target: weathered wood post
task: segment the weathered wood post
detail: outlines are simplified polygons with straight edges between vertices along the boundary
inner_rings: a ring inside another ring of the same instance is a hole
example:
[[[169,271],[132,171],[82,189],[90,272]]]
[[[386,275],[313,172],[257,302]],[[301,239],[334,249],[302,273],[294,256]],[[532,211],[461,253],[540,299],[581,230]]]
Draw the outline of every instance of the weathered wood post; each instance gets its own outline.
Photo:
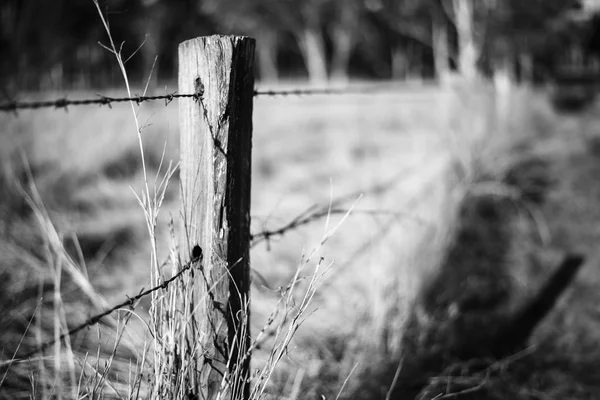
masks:
[[[251,149],[254,80],[253,67],[255,40],[247,37],[231,36],[209,36],[185,41],[179,45],[179,93],[202,93],[200,98],[180,98],[179,105],[180,133],[180,175],[182,195],[181,216],[183,220],[180,236],[180,259],[184,262],[201,249],[203,253],[203,262],[194,267],[193,292],[184,305],[195,322],[187,323],[186,336],[193,365],[187,384],[188,396],[204,399],[214,399],[218,391],[227,388],[226,398],[247,398],[249,391],[249,295],[250,281],[249,272]]]

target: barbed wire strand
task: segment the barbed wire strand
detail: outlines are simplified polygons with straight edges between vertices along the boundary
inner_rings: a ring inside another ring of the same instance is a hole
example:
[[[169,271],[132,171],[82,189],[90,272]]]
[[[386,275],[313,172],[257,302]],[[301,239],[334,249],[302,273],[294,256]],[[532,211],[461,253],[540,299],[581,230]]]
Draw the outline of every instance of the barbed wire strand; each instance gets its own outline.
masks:
[[[331,215],[343,215],[349,213],[376,216],[408,216],[406,213],[389,210],[354,210],[342,208],[336,208],[330,209],[327,207],[316,209],[311,211],[307,210],[296,217],[284,225],[276,229],[270,230],[265,230],[252,235],[251,236],[251,247],[254,247],[265,240],[270,245],[270,240],[275,237],[284,236],[287,232],[309,224],[315,221]]]
[[[98,323],[104,318],[116,311],[125,307],[134,308],[137,301],[160,289],[166,289],[174,281],[181,277],[183,273],[191,269],[196,262],[201,262],[203,256],[199,255],[182,266],[181,270],[173,276],[156,286],[141,292],[137,295],[132,297],[126,296],[129,298],[113,307],[91,317],[79,325],[62,334],[58,337],[44,343],[17,359],[0,362],[0,366],[8,365],[17,362],[27,360],[36,355],[43,352],[55,343],[73,335],[84,329],[92,326]]]
[[[271,97],[284,96],[299,96],[322,95],[333,95],[356,94],[365,94],[389,91],[389,86],[385,86],[381,84],[373,84],[375,85],[363,86],[342,87],[336,88],[319,88],[297,89],[267,90],[254,90],[254,97],[263,96]]]
[[[330,209],[326,207],[315,209],[311,207],[298,215],[290,221],[277,229],[269,230],[265,230],[251,235],[251,248],[264,241],[269,242],[271,238],[285,235],[289,231],[311,223],[328,215],[344,214],[350,211],[347,209]]]
[[[251,235],[251,248],[264,241],[268,243],[271,238],[285,235],[288,231],[310,223],[326,216],[329,214],[344,214],[350,210],[341,206],[346,202],[358,199],[361,196],[366,194],[373,195],[379,195],[394,189],[399,182],[401,182],[403,177],[412,172],[412,169],[400,171],[384,181],[378,182],[366,188],[343,195],[332,200],[330,204],[314,204],[307,208],[281,227],[271,230],[264,230]],[[421,219],[410,213],[392,210],[364,210],[356,209],[351,212],[357,214],[404,216],[420,221]]]
[[[73,106],[95,105],[112,107],[112,103],[128,102],[132,101],[138,104],[145,102],[160,100],[165,100],[165,107],[176,98],[193,98],[197,100],[202,97],[203,93],[185,94],[172,93],[163,95],[149,96],[117,97],[113,97],[101,95],[97,98],[91,99],[79,99],[71,100],[65,97],[57,99],[49,100],[27,102],[11,101],[0,105],[0,112],[16,112],[19,110],[29,110],[46,108],[63,109]],[[252,94],[256,97],[297,96],[326,95],[365,94],[389,91],[389,85],[385,86],[381,84],[376,85],[339,88],[320,88],[298,89],[274,90],[255,90]]]
[[[14,112],[25,109],[38,109],[45,108],[66,109],[71,106],[96,105],[111,107],[112,103],[127,102],[132,101],[139,104],[147,101],[164,100],[166,106],[176,98],[190,98],[199,99],[202,95],[201,93],[189,94],[180,94],[174,93],[170,94],[153,96],[114,97],[99,95],[99,98],[91,99],[70,100],[66,98],[62,98],[53,100],[26,102],[21,102],[13,101],[0,105],[0,111],[9,112]]]

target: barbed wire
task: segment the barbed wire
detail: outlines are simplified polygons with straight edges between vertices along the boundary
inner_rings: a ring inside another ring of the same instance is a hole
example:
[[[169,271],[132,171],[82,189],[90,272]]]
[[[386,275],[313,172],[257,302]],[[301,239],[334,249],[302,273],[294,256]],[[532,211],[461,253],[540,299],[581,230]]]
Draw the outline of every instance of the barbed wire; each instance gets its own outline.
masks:
[[[98,98],[88,99],[77,99],[71,100],[65,97],[51,100],[33,101],[29,102],[11,101],[0,104],[0,112],[16,112],[20,110],[29,110],[46,108],[63,109],[73,106],[95,105],[112,107],[112,103],[131,102],[140,103],[159,100],[165,100],[165,107],[176,98],[190,98],[201,99],[204,93],[184,94],[175,93],[152,96],[138,95],[127,97],[116,97],[106,96],[98,94]],[[254,90],[253,95],[259,97],[298,96],[325,95],[365,94],[389,91],[389,85],[384,85],[380,83],[367,86],[357,86],[341,88],[319,88],[297,89],[267,90]]]
[[[266,240],[268,247],[270,244],[270,240],[276,237],[284,236],[287,232],[309,224],[323,218],[334,215],[338,215],[353,214],[394,216],[405,215],[405,213],[389,210],[355,210],[344,208],[330,208],[326,206],[322,208],[312,209],[310,208],[301,213],[287,223],[278,228],[271,230],[264,230],[251,235],[251,248]]]
[[[355,201],[366,194],[373,195],[383,194],[395,188],[396,184],[410,171],[400,171],[391,177],[381,182],[377,182],[369,187],[334,198],[329,204],[313,204],[286,223],[278,228],[270,230],[265,230],[251,234],[251,248],[264,241],[269,244],[270,239],[284,235],[289,231],[308,224],[322,218],[336,214],[345,214],[351,211],[352,214],[403,216],[420,219],[409,213],[393,210],[367,210],[343,208],[342,205],[350,201]]]
[[[265,96],[269,97],[286,96],[299,96],[322,95],[333,95],[356,94],[365,94],[389,91],[389,85],[375,84],[370,85],[342,87],[324,88],[291,89],[269,90],[254,90],[254,97]]]
[[[17,359],[0,362],[0,366],[8,365],[17,362],[29,359],[37,354],[42,353],[57,342],[63,340],[68,337],[70,337],[84,329],[92,326],[98,323],[104,318],[116,311],[125,307],[134,308],[136,302],[158,290],[167,288],[172,282],[176,280],[193,267],[195,263],[202,262],[202,254],[201,250],[198,255],[195,248],[193,258],[181,267],[180,271],[159,285],[146,290],[142,290],[138,295],[131,297],[127,296],[126,300],[106,310],[87,319],[86,321],[55,338],[44,343]]]
[[[171,283],[179,278],[187,271],[191,269],[195,262],[202,262],[202,250],[198,252],[195,247],[191,260],[182,266],[179,272],[174,275],[160,284],[147,290],[141,290],[138,295],[131,297],[127,296],[126,300],[106,310],[87,319],[87,320],[59,336],[40,345],[17,359],[0,362],[0,367],[27,360],[36,355],[43,352],[56,343],[74,335],[79,332],[98,323],[104,318],[116,311],[125,307],[135,308],[135,303],[145,297],[161,289],[167,289]],[[321,209],[317,212],[306,215],[306,212],[302,214],[280,228],[273,231],[266,231],[260,232],[251,236],[252,241],[251,248],[263,240],[269,240],[271,237],[284,235],[288,231],[313,221],[324,216]],[[334,213],[342,212],[344,210],[330,210]]]
[[[28,102],[21,102],[13,101],[0,105],[0,112],[15,112],[26,109],[31,110],[45,108],[66,109],[70,106],[96,105],[112,107],[112,103],[128,102],[132,101],[138,104],[150,101],[165,100],[165,107],[176,98],[192,98],[199,101],[204,94],[201,88],[198,93],[190,94],[180,94],[176,93],[153,96],[112,97],[101,95],[94,99],[86,99],[70,100],[66,98],[51,100]],[[135,303],[145,297],[161,289],[165,289],[193,266],[196,262],[201,261],[201,255],[194,255],[192,259],[181,267],[180,271],[159,285],[146,290],[142,290],[138,295],[131,297],[127,296],[126,300],[104,311],[89,318],[82,323],[55,338],[44,343],[17,359],[0,362],[0,366],[8,365],[28,359],[46,350],[57,342],[62,340],[98,323],[104,318],[124,307],[135,308]],[[331,208],[332,204],[327,207],[312,207],[306,210],[279,228],[272,230],[265,230],[251,235],[251,248],[263,241],[270,243],[271,238],[285,235],[289,231],[310,223],[323,217],[335,214],[344,214],[351,211],[347,209]],[[368,93],[380,90],[380,86],[371,87],[331,88],[297,89],[285,90],[255,90],[253,96],[278,96],[329,95],[357,93]],[[377,211],[362,211],[362,213],[382,213]]]
[[[30,109],[52,108],[59,109],[66,109],[70,106],[97,105],[111,107],[112,103],[127,102],[133,101],[138,104],[149,101],[161,100],[165,100],[165,107],[176,98],[190,98],[199,99],[203,93],[187,94],[180,94],[174,93],[165,95],[149,96],[115,97],[111,97],[98,94],[99,98],[91,99],[86,99],[70,100],[66,98],[62,98],[51,100],[28,102],[21,102],[13,101],[0,105],[0,111],[7,112],[15,112],[19,110]]]
[[[202,262],[202,251],[198,252],[195,247],[191,258],[175,275],[156,286],[146,290],[142,289],[138,295],[131,297],[127,296],[126,300],[104,311],[89,318],[84,322],[55,338],[45,342],[17,359],[9,360],[0,362],[0,367],[27,360],[36,355],[43,352],[56,343],[74,335],[79,332],[98,323],[104,318],[116,311],[125,307],[134,308],[137,301],[161,289],[167,289],[171,283],[179,278],[187,271],[191,269],[195,262]],[[316,220],[325,216],[322,209],[311,211],[310,208],[289,222],[276,230],[270,231],[264,231],[251,235],[252,242],[250,246],[253,247],[263,240],[269,241],[272,236],[282,236],[288,231]],[[344,212],[348,212],[348,210],[329,210],[331,214]]]
[[[141,290],[139,294],[132,297],[127,296],[126,300],[106,310],[87,319],[87,320],[59,336],[40,345],[19,358],[0,362],[0,367],[29,359],[37,354],[42,353],[57,342],[72,336],[81,331],[98,323],[104,318],[116,311],[125,307],[135,308],[135,303],[145,297],[161,289],[167,289],[171,283],[179,278],[197,262],[202,262],[202,252],[197,252],[195,247],[192,258],[185,264],[181,268],[175,275],[156,286],[146,290]],[[348,209],[322,207],[311,207],[304,211],[287,223],[276,229],[262,231],[251,235],[251,248],[263,241],[269,242],[271,238],[284,235],[289,231],[310,223],[326,216],[337,214],[345,214],[351,212],[355,213],[376,214],[385,214],[394,213],[389,211],[367,210],[356,210],[352,211]]]

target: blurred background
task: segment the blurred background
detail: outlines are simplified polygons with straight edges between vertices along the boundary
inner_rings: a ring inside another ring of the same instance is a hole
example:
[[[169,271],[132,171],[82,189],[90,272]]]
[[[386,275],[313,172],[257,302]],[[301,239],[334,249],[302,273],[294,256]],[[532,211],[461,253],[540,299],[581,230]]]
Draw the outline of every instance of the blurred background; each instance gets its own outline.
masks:
[[[600,0],[103,0],[98,3],[123,56],[134,93],[165,94],[177,91],[177,46],[186,39],[213,34],[249,35],[257,39],[255,66],[258,89],[370,86],[368,93],[276,97],[258,96],[254,99],[252,174],[252,234],[275,231],[296,218],[309,216],[306,225],[254,243],[251,252],[253,333],[260,332],[280,299],[277,289],[286,286],[300,264],[308,276],[318,262],[331,266],[306,319],[270,382],[267,398],[335,398],[360,399],[384,399],[395,381],[400,391],[389,398],[431,398],[452,391],[439,376],[451,358],[400,368],[405,359],[418,360],[423,350],[443,349],[449,339],[476,342],[494,321],[476,325],[474,338],[436,321],[439,310],[421,311],[429,298],[449,315],[462,315],[450,296],[480,298],[491,292],[506,294],[505,309],[513,310],[548,277],[562,253],[577,249],[587,255],[597,253],[600,221],[600,110],[595,100],[600,69]],[[132,371],[132,360],[141,360],[139,349],[149,343],[149,299],[142,299],[120,345],[113,348],[118,317],[71,337],[71,342],[30,363],[4,364],[150,285],[150,246],[143,213],[132,191],[143,189],[143,174],[136,126],[128,103],[114,103],[109,107],[88,106],[0,112],[0,398],[125,396],[133,379],[148,384]],[[0,102],[125,95],[123,78],[113,55],[99,44],[110,43],[93,0],[1,0],[0,5]],[[524,363],[491,376],[474,374],[465,385],[490,387],[490,398],[599,398],[600,273],[588,267],[534,338],[546,347]],[[167,162],[179,160],[178,102],[155,101],[136,105],[149,177],[160,176]],[[160,260],[169,259],[171,220],[178,224],[179,183],[175,172],[160,212],[157,239]],[[268,346],[253,353],[253,366],[262,366],[268,357]],[[472,210],[468,198],[495,199]],[[322,238],[340,222],[337,232],[323,245]]]
[[[490,77],[499,69],[520,80],[540,82],[550,79],[565,65],[589,66],[595,64],[600,47],[595,13],[600,6],[593,0],[480,1],[414,0],[181,0],[174,2],[163,0],[104,0],[99,4],[106,13],[113,34],[123,45],[124,54],[138,53],[128,61],[129,74],[139,82],[147,80],[172,82],[176,73],[177,44],[188,38],[217,33],[247,35],[257,38],[257,74],[261,81],[302,78],[318,84],[330,80],[347,81],[349,77],[365,79],[421,79],[444,78],[450,71],[474,69]],[[39,90],[114,86],[120,83],[119,71],[110,54],[97,44],[105,41],[104,28],[98,22],[96,11],[89,3],[63,0],[50,3],[39,0],[5,0],[0,6],[0,78],[4,90]]]

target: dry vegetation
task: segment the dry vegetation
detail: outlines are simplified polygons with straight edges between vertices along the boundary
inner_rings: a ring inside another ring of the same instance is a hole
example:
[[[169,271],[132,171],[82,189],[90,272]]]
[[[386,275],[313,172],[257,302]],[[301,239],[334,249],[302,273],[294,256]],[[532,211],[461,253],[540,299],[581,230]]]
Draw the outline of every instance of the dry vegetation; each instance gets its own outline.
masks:
[[[423,283],[431,282],[440,265],[452,272],[443,293],[462,290],[461,281],[474,274],[475,263],[464,257],[449,262],[446,250],[456,244],[451,235],[464,225],[485,226],[487,220],[465,219],[463,197],[508,198],[507,174],[517,162],[538,157],[544,160],[543,174],[553,178],[544,204],[519,207],[504,236],[511,242],[501,249],[492,233],[483,241],[489,248],[487,271],[494,271],[511,282],[511,302],[523,299],[555,265],[563,250],[593,254],[599,234],[597,205],[600,132],[595,132],[593,112],[576,117],[555,115],[541,96],[518,91],[503,110],[490,89],[481,86],[446,89],[419,86],[371,95],[255,98],[253,158],[252,233],[277,229],[307,209],[335,211],[321,219],[256,244],[252,250],[252,320],[254,336],[265,325],[280,297],[279,289],[294,279],[299,264],[305,266],[301,276],[308,276],[323,256],[322,266],[330,265],[299,329],[263,394],[269,398],[336,398],[385,398],[397,374],[395,398],[422,393],[423,398],[476,387],[475,398],[594,398],[598,393],[593,363],[599,359],[595,318],[597,259],[590,261],[558,308],[533,336],[539,348],[509,359],[468,368],[449,359],[425,373],[406,360],[421,342],[410,338],[413,304]],[[1,116],[2,197],[0,201],[0,304],[2,360],[11,360],[112,304],[137,293],[150,282],[150,252],[143,214],[130,188],[138,191],[143,183],[137,140],[130,110],[126,105],[111,108],[79,107],[63,111],[48,110]],[[145,397],[154,383],[140,372],[153,358],[145,349],[151,341],[147,298],[135,307],[135,314],[124,311],[50,349],[44,355],[0,369],[0,397],[15,398],[66,396]],[[166,107],[156,102],[143,105],[140,115],[149,177],[156,174],[162,158],[177,160],[178,135],[176,103]],[[178,216],[178,188],[176,175],[166,192],[159,219],[157,237],[159,260],[169,257],[169,220]],[[253,369],[268,363],[270,341],[254,352]],[[351,214],[324,245],[320,244],[325,232],[337,226],[351,207]],[[470,290],[489,291],[489,275]],[[501,266],[493,257],[504,257]]]

